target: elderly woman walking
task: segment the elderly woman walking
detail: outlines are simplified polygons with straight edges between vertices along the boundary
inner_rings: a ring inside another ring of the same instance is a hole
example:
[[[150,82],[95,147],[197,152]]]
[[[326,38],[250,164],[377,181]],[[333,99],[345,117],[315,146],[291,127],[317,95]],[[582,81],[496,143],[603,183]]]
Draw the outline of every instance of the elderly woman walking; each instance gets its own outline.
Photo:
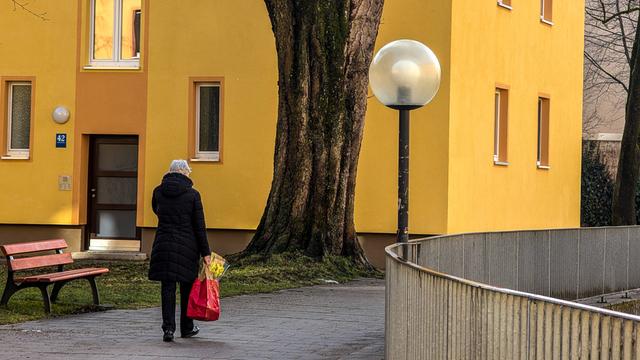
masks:
[[[193,324],[193,320],[186,317],[189,294],[191,287],[198,274],[200,257],[204,258],[205,264],[210,262],[210,249],[207,238],[203,208],[200,195],[193,187],[193,182],[189,177],[191,170],[185,160],[173,160],[170,166],[169,172],[163,177],[161,184],[153,190],[152,207],[159,220],[156,234],[151,254],[149,276],[150,280],[161,281],[162,315],[163,319],[162,328],[164,332],[163,340],[168,342],[173,340],[176,329],[175,315],[176,299],[176,283],[180,283],[180,304],[181,308],[180,323],[180,335],[184,338],[192,337],[199,332],[199,328]]]

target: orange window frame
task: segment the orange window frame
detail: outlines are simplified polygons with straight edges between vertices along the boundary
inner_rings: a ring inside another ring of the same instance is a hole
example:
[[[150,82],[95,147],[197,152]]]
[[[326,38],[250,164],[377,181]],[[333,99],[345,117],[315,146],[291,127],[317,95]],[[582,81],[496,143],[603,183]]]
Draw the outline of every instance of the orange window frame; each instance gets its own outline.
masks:
[[[496,86],[494,100],[494,150],[493,159],[495,164],[500,165],[504,165],[508,164],[508,117],[509,89],[505,86]]]
[[[537,166],[541,168],[549,168],[549,157],[550,133],[549,129],[550,123],[550,100],[549,96],[543,95],[538,96],[538,132]]]
[[[190,77],[189,80],[188,123],[188,156],[191,161],[217,163],[221,164],[223,161],[224,135],[224,109],[225,87],[225,81],[224,77],[212,77]],[[198,157],[198,153],[196,135],[196,130],[198,127],[196,123],[198,121],[197,116],[196,102],[197,96],[196,89],[199,84],[218,84],[220,91],[220,95],[219,104],[220,108],[219,113],[219,147],[217,159],[211,159]]]
[[[4,77],[0,77],[0,110],[2,114],[0,118],[2,121],[0,128],[0,151],[1,159],[6,160],[31,160],[33,156],[35,120],[35,108],[36,78],[33,76],[8,76]],[[31,87],[31,98],[29,142],[28,157],[21,157],[11,156],[9,152],[8,139],[10,129],[8,128],[9,122],[9,102],[9,87],[11,83],[21,82],[30,83]]]

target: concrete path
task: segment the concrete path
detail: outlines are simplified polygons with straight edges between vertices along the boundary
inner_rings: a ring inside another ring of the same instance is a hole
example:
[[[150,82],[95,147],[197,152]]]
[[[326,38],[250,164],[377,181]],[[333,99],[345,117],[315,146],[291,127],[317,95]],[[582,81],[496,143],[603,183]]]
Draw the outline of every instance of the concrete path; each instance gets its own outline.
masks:
[[[640,300],[640,288],[636,289],[633,289],[593,296],[588,298],[578,299],[576,302],[587,305],[603,308],[607,308],[613,305],[617,305],[625,302],[632,301],[636,301]]]
[[[176,338],[175,343],[162,343],[161,317],[159,308],[136,310],[118,310],[48,319],[20,324],[0,326],[0,359],[63,359],[67,360],[110,359],[274,359],[382,359],[384,355],[384,281],[365,279],[342,285],[320,286],[289,290],[268,294],[223,298],[221,320],[212,323],[198,322],[202,332],[197,338],[187,339]]]

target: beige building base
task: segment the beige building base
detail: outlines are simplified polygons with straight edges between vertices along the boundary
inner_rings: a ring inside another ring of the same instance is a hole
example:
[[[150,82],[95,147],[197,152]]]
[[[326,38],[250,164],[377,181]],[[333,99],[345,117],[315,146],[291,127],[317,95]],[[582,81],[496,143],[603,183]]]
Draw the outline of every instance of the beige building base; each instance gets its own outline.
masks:
[[[243,250],[249,243],[254,233],[254,230],[232,230],[208,229],[208,237],[212,250],[222,255],[237,253]],[[384,269],[384,248],[396,241],[396,234],[384,234],[364,233],[359,235],[359,239],[370,262],[377,268]],[[141,252],[150,254],[155,234],[155,229],[151,228],[146,228],[142,230],[142,239]]]
[[[140,251],[140,240],[122,240],[100,239],[90,239],[89,251],[111,251],[132,252],[136,252]]]
[[[20,225],[6,225],[0,224],[0,244],[4,244],[61,238],[66,240],[69,246],[68,252],[76,253],[87,250],[82,248],[83,226]],[[253,237],[254,230],[232,230],[210,229],[208,233],[209,240],[212,246],[212,250],[222,255],[237,253],[243,250]],[[384,248],[388,245],[394,243],[396,238],[395,234],[361,233],[359,238],[367,256],[373,265],[380,269],[384,269]],[[139,259],[142,254],[150,255],[155,233],[155,228],[143,228],[142,235],[139,253],[142,253],[135,259]],[[75,253],[74,258],[88,258],[89,253],[94,254],[99,251],[91,251],[85,255]],[[105,248],[104,250],[114,250]],[[138,251],[132,248],[131,250]]]
[[[148,259],[147,254],[141,252],[127,251],[95,250],[91,250],[87,251],[77,252],[72,253],[73,260],[96,260],[119,261],[144,261]]]
[[[54,239],[65,239],[68,245],[66,252],[77,252],[82,250],[83,226],[69,226],[47,225],[16,225],[0,224],[0,244],[10,244],[14,243],[34,241]]]

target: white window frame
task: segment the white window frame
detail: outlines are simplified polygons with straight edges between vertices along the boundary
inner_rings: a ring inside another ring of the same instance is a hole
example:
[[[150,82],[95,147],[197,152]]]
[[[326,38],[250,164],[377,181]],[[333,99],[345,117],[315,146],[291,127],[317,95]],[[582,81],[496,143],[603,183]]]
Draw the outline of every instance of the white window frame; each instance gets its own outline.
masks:
[[[500,91],[496,89],[495,93],[494,102],[494,148],[493,159],[494,163],[499,163],[499,155],[500,143],[499,145],[500,137],[500,118],[501,102],[500,104],[501,98]]]
[[[542,138],[542,132],[541,134],[542,126],[542,101],[543,101],[541,97],[538,97],[538,114],[537,118],[538,126],[537,125],[538,130],[537,147],[537,161],[536,163],[539,168],[542,164],[541,163],[542,147],[541,149],[542,143],[541,144]]]
[[[540,21],[546,24],[550,25],[554,25],[553,21],[549,19],[546,19],[544,13],[545,15],[545,0],[540,0]]]
[[[512,6],[507,4],[502,1],[504,0],[497,0],[497,5],[501,7],[505,8],[509,10],[512,10]]]
[[[29,148],[25,149],[15,149],[11,147],[12,127],[12,108],[13,86],[21,86],[28,85],[31,89],[31,93],[29,101],[32,103],[33,93],[32,94],[33,89],[32,82],[26,81],[13,81],[8,83],[7,90],[8,94],[7,101],[7,144],[6,153],[8,157],[15,158],[29,158],[30,154],[31,140],[31,126],[33,115],[33,108],[30,109],[29,120],[30,124],[29,131]]]
[[[502,122],[501,115],[501,110],[502,102],[501,91],[508,91],[505,89],[497,88],[495,89],[494,102],[494,146],[493,161],[494,165],[505,166],[509,166],[509,161],[500,161],[500,136],[501,128],[500,126]]]
[[[113,56],[111,60],[94,59],[95,20],[95,0],[91,0],[90,23],[90,41],[89,54],[90,64],[89,68],[95,67],[100,68],[108,68],[112,67],[119,68],[140,68],[140,59],[138,53],[136,58],[121,60],[122,46],[122,0],[113,0],[114,7],[113,42]],[[142,40],[142,28],[141,31],[140,37]],[[141,13],[141,20],[142,18],[142,11]]]
[[[218,82],[196,82],[195,85],[195,156],[197,160],[220,161],[220,134],[221,112],[220,110],[221,106],[221,84]],[[218,151],[200,151],[200,122],[201,124],[200,115],[200,89],[203,87],[215,87],[219,88],[218,126]]]

